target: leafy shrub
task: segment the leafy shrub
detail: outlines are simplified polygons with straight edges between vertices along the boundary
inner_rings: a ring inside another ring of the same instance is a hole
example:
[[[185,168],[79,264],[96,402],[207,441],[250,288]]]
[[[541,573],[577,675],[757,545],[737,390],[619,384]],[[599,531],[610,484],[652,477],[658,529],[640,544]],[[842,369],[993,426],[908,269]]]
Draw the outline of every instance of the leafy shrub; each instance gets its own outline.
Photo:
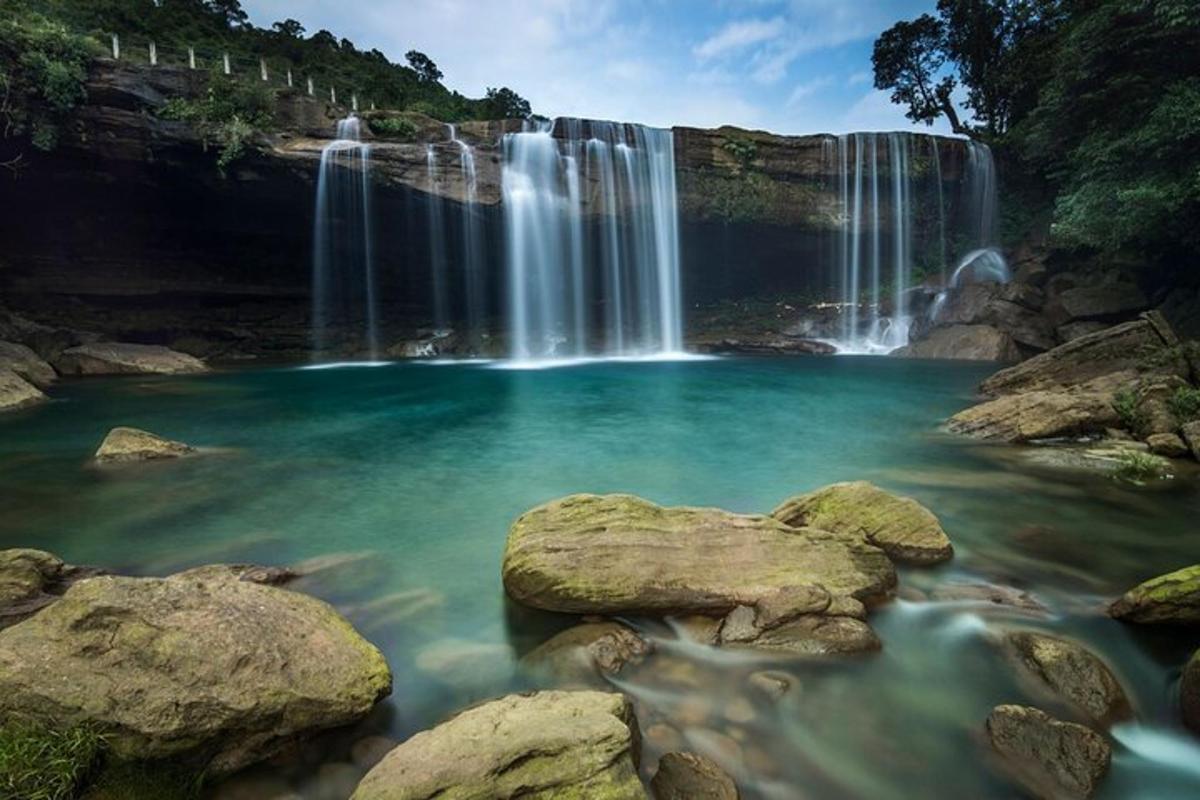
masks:
[[[72,110],[86,99],[85,83],[88,62],[95,49],[94,43],[37,13],[21,10],[19,5],[15,13],[0,15],[0,138],[25,137],[39,150],[52,150],[58,143],[61,124]],[[11,165],[21,160],[19,153],[7,162]]]
[[[203,137],[205,146],[218,147],[217,168],[224,175],[229,167],[245,154],[247,143],[257,130],[268,128],[273,122],[274,95],[271,90],[255,82],[240,82],[223,75],[214,74],[204,97],[198,100],[174,98],[163,105],[157,112],[162,119],[190,122]]]
[[[382,117],[369,119],[370,129],[377,135],[387,136],[407,140],[411,140],[416,136],[417,128],[412,122],[398,117]]]
[[[1168,402],[1169,408],[1177,421],[1181,424],[1200,419],[1200,389],[1189,387],[1179,387]]]
[[[19,720],[11,720],[0,727],[0,800],[68,800],[75,797],[78,787],[96,762],[103,745],[102,737],[89,727],[78,726],[62,730],[55,730]]]
[[[1148,453],[1136,451],[1128,451],[1120,454],[1117,458],[1117,464],[1113,472],[1115,478],[1126,482],[1140,485],[1149,480],[1163,479],[1170,476],[1170,465],[1167,460],[1159,456]]]
[[[1145,414],[1139,407],[1136,392],[1131,389],[1122,389],[1114,395],[1113,406],[1126,429],[1136,434],[1140,434],[1145,425]]]
[[[726,151],[736,160],[743,169],[748,169],[757,155],[757,146],[755,142],[746,139],[730,137],[725,140],[721,146]]]

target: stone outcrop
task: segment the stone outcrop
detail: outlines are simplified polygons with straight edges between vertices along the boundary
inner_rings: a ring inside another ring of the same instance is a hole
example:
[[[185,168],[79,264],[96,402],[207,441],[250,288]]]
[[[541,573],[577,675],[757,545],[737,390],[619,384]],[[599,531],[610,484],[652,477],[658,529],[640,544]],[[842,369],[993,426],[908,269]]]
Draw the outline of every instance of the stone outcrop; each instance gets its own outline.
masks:
[[[772,517],[792,527],[808,527],[861,537],[866,541],[882,549],[893,561],[918,564],[934,564],[950,559],[953,554],[952,544],[934,514],[915,500],[891,494],[868,482],[857,481],[835,484],[786,500],[772,512]]]
[[[106,465],[164,459],[173,459],[195,454],[196,448],[181,442],[172,441],[143,430],[127,427],[118,427],[111,430],[101,443],[94,456],[97,463]]]
[[[1169,458],[1178,458],[1188,454],[1189,448],[1180,436],[1171,432],[1154,433],[1146,437],[1146,443],[1151,453]]]
[[[605,676],[616,675],[629,663],[641,663],[652,651],[652,645],[630,628],[615,622],[587,622],[562,631],[521,658],[521,667],[535,675],[552,678],[559,687],[585,687],[606,688]]]
[[[937,341],[945,352],[969,352],[974,338],[974,346],[989,345],[993,348],[1007,346],[1020,357],[1022,352],[1040,352],[1054,347],[1058,342],[1051,324],[1042,312],[1045,299],[1041,289],[1024,282],[998,283],[971,283],[946,290],[941,301],[933,307],[931,316],[918,317],[909,332],[915,346],[929,346],[928,342]],[[970,356],[957,355],[948,357],[966,358]]]
[[[912,358],[1013,362],[1021,360],[1021,353],[1011,335],[990,325],[975,324],[971,325],[957,325],[935,328],[926,336],[892,352],[892,356]]]
[[[253,582],[254,570],[211,566],[163,578],[97,577],[75,583],[58,600],[24,621],[0,631],[0,712],[50,720],[59,725],[90,724],[103,733],[114,756],[125,759],[185,758],[210,774],[224,774],[267,757],[296,737],[359,720],[390,690],[391,677],[383,656],[326,603],[294,592]]]
[[[631,495],[572,495],[528,511],[515,522],[509,534],[502,566],[505,589],[514,600],[537,608],[569,613],[677,615],[724,614],[741,605],[767,609],[774,619],[801,613],[821,613],[829,608],[833,596],[869,601],[883,597],[895,584],[895,570],[883,551],[854,536],[807,528],[793,528],[769,517],[702,508],[665,508]]]
[[[1145,581],[1127,592],[1110,606],[1109,612],[1113,617],[1129,622],[1145,624],[1171,624],[1194,625],[1200,623],[1200,565],[1194,565]]]
[[[651,782],[651,789],[656,800],[738,800],[740,795],[732,779],[711,759],[690,752],[671,752],[663,755],[659,761],[658,768]]]
[[[63,375],[152,374],[190,374],[206,372],[208,368],[200,359],[162,346],[107,342],[98,342],[65,349],[53,361],[55,368]]]
[[[9,370],[40,389],[47,389],[55,380],[57,375],[53,368],[35,352],[23,344],[4,341],[0,341],[0,370]]]
[[[38,403],[47,399],[45,395],[35,386],[10,369],[0,368],[0,412],[21,409]]]
[[[1005,643],[1024,672],[1038,684],[1079,709],[1102,726],[1130,717],[1132,713],[1131,705],[1122,687],[1107,665],[1098,657],[1081,645],[1071,641],[1032,631],[1019,631],[1006,634]]]
[[[1195,733],[1200,734],[1200,649],[1192,655],[1182,671],[1180,686],[1180,699],[1182,718],[1185,725]]]
[[[1036,440],[1100,432],[1120,423],[1120,418],[1113,405],[1113,394],[1106,392],[1080,391],[1076,392],[1035,391],[1027,393],[1003,396],[969,408],[954,415],[946,425],[949,431],[982,439],[997,440],[1018,443]]]
[[[425,800],[432,797],[461,798],[594,798],[598,800],[645,800],[648,796],[637,772],[638,729],[629,700],[618,694],[588,691],[573,692],[550,691],[524,695],[511,695],[467,710],[432,729],[416,734],[386,755],[361,781],[351,800]]]
[[[1065,290],[1057,295],[1058,302],[1067,316],[1074,320],[1087,320],[1113,318],[1127,316],[1147,308],[1149,304],[1143,292],[1133,283],[1120,282],[1104,285],[1079,286]]]
[[[1103,736],[1084,726],[1058,720],[1035,708],[1013,705],[1001,705],[993,709],[986,722],[987,733],[993,749],[1000,755],[1007,770],[1032,796],[1049,800],[1085,800],[1094,796],[1111,763],[1111,748]]]

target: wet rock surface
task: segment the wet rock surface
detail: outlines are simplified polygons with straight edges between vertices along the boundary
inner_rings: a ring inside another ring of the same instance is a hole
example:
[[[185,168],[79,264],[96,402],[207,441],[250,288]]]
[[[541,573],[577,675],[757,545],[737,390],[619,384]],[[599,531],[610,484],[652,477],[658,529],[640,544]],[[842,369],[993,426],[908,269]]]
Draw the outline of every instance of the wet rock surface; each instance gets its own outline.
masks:
[[[46,389],[56,380],[57,375],[52,366],[31,349],[23,344],[0,341],[0,370],[9,370],[40,389]]]
[[[1109,612],[1113,617],[1129,622],[1145,624],[1169,624],[1192,625],[1200,624],[1200,565],[1193,565],[1146,581],[1130,590],[1110,606]]]
[[[659,761],[658,768],[651,782],[651,789],[656,800],[737,800],[739,793],[732,779],[711,759],[690,752],[672,752],[663,755]]]
[[[615,622],[589,622],[568,629],[556,635],[520,659],[522,668],[540,677],[553,679],[556,685],[567,688],[583,687],[607,688],[605,676],[618,675],[627,664],[639,664],[653,652],[653,646],[632,629]]]
[[[1103,661],[1080,644],[1054,636],[1031,631],[1015,631],[1005,635],[1005,642],[1016,662],[1028,677],[1082,711],[1099,724],[1106,725],[1129,717],[1133,714],[1130,702],[1119,682]]]
[[[10,369],[0,368],[0,412],[18,410],[45,401],[46,397],[38,388]]]
[[[1078,799],[1083,800],[1094,796],[1108,770],[1111,760],[1111,748],[1103,736],[1082,725],[1058,720],[1035,708],[1013,705],[1001,705],[993,709],[986,722],[987,734],[993,748],[1002,758],[1008,774],[1023,786],[1032,796],[1049,800]]]
[[[111,342],[98,342],[65,349],[54,359],[53,364],[60,373],[66,375],[147,374],[190,374],[208,372],[208,367],[200,359],[162,346]]]
[[[48,552],[32,549],[11,549],[0,551],[0,628],[4,628],[19,622],[54,602],[76,581],[102,574],[101,570],[91,567],[78,567],[66,564],[58,557]]]
[[[618,693],[551,691],[522,695],[510,695],[467,710],[432,729],[416,734],[387,755],[361,780],[352,800],[415,800],[433,797],[519,797],[535,798],[576,797],[603,800],[642,800],[648,796],[637,773],[637,724],[629,701]]]
[[[111,430],[102,442],[94,455],[95,462],[107,465],[165,459],[173,459],[195,454],[197,449],[184,443],[166,439],[157,435],[140,429],[125,427],[119,427]]]
[[[926,337],[893,351],[891,355],[899,357],[935,359],[990,361],[1012,363],[1020,360],[1021,353],[1011,335],[989,325],[953,325],[932,330]]]

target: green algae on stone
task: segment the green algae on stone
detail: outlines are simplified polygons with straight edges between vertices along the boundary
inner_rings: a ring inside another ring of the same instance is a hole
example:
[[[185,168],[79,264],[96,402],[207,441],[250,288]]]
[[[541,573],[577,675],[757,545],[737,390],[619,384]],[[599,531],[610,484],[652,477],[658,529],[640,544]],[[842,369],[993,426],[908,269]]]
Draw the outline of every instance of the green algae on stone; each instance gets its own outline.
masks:
[[[663,507],[631,495],[583,495],[568,496],[527,511],[512,525],[507,541],[502,568],[505,589],[515,601],[540,609],[569,613],[677,615],[727,613],[737,606],[767,604],[776,620],[794,613],[822,613],[835,599],[847,597],[868,602],[884,597],[896,584],[895,568],[883,551],[861,539],[814,528],[793,528],[767,516],[736,514],[713,508]],[[816,596],[822,597],[822,608],[812,607]],[[794,600],[795,608],[775,607]]]
[[[918,564],[932,564],[950,559],[953,554],[952,545],[935,515],[915,500],[891,494],[866,481],[832,484],[810,493],[789,498],[771,513],[774,518],[792,527],[806,526],[860,537],[884,550],[895,561]]]
[[[620,694],[592,691],[549,691],[523,695],[511,695],[474,707],[429,730],[417,734],[390,752],[365,776],[351,800],[422,800],[436,796],[440,800],[477,800],[516,796],[533,800],[644,800],[648,797],[637,772],[637,724],[629,699]]]
[[[1183,568],[1167,574],[1153,578],[1131,589],[1111,605],[1109,611],[1111,616],[1129,622],[1145,624],[1179,624],[1194,625],[1200,623],[1200,564]]]

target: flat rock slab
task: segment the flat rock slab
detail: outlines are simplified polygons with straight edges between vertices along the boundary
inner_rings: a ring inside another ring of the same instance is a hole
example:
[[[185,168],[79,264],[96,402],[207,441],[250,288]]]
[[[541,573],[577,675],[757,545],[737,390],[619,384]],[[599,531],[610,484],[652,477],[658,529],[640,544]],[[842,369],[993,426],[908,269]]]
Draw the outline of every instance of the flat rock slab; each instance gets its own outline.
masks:
[[[1075,391],[1045,391],[1039,390],[1021,394],[1005,395],[966,409],[952,416],[947,424],[948,431],[981,439],[1021,443],[1034,440],[1101,432],[1122,422],[1113,404],[1113,394],[1109,392]]]
[[[0,367],[0,412],[15,410],[33,405],[46,400],[46,395],[35,386],[20,375],[10,369]]]
[[[651,785],[656,800],[738,800],[739,793],[732,779],[711,759],[690,752],[673,752],[662,755]]]
[[[106,342],[86,344],[64,350],[54,360],[54,366],[64,375],[148,374],[190,374],[208,372],[208,366],[198,358],[157,345]]]
[[[361,781],[351,800],[399,800],[513,798],[548,800],[552,798],[593,798],[597,800],[645,800],[648,796],[638,776],[636,759],[637,725],[629,699],[620,694],[589,691],[551,691],[522,695],[510,695],[470,709],[428,731],[418,733],[386,755]]]
[[[1030,677],[1055,695],[1073,705],[1103,726],[1132,716],[1132,709],[1126,693],[1107,665],[1097,656],[1078,643],[1032,631],[1015,631],[1006,635],[1005,640],[1017,662]]]
[[[536,608],[567,613],[675,615],[693,614],[723,615],[740,605],[756,606],[780,620],[798,613],[823,613],[838,596],[867,601],[885,596],[897,581],[894,566],[883,551],[856,536],[809,528],[792,528],[772,518],[704,508],[666,508],[631,495],[574,495],[539,506],[521,516],[510,529],[502,567],[505,589],[514,600]]]
[[[1111,763],[1111,748],[1103,736],[1084,726],[1058,720],[1035,708],[1013,705],[1001,705],[993,709],[986,722],[987,733],[993,748],[1002,757],[1009,772],[1032,796],[1049,800],[1085,800],[1094,796]]]
[[[110,430],[94,455],[95,462],[102,464],[112,464],[176,458],[194,454],[197,449],[184,443],[166,439],[150,432],[130,427],[118,427]]]
[[[809,527],[860,537],[880,548],[895,561],[918,564],[932,564],[950,559],[954,553],[951,543],[935,515],[915,500],[891,494],[868,482],[858,481],[830,485],[810,493],[789,498],[772,512],[772,517],[791,527]]]
[[[1149,580],[1128,591],[1110,606],[1109,612],[1111,616],[1129,622],[1148,624],[1174,624],[1193,625],[1200,624],[1200,564],[1184,568]]]
[[[308,596],[242,579],[243,570],[213,567],[165,578],[96,577],[73,584],[59,600],[21,623],[0,631],[0,713],[16,713],[61,724],[92,724],[101,730],[116,757],[140,759],[174,757],[194,759],[214,775],[229,772],[269,756],[296,736],[350,723],[363,717],[391,688],[391,675],[381,653],[363,638],[328,604]]]

